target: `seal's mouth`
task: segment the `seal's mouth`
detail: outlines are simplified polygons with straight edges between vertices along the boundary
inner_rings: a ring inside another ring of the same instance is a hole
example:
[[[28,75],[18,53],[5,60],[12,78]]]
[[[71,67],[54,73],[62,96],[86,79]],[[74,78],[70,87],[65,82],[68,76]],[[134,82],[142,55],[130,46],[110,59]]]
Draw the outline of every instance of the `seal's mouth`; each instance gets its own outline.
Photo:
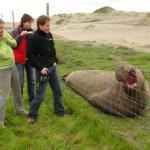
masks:
[[[134,73],[133,71],[129,71],[131,72],[127,72],[129,73],[127,74],[125,82],[126,84],[131,86],[132,85],[136,84],[137,82],[137,78],[134,70]]]

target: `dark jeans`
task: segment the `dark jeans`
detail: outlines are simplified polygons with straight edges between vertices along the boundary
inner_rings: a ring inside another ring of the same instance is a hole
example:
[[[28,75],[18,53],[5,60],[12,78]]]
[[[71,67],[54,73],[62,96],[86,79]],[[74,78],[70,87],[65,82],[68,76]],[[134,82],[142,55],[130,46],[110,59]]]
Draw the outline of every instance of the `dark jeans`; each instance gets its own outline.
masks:
[[[47,82],[42,82],[41,84],[40,79],[40,74],[41,73],[37,72],[37,78],[36,76],[37,81],[37,85],[39,84],[38,88],[37,89],[37,93],[35,97],[31,103],[29,111],[29,117],[36,118],[38,113],[38,111],[43,100],[44,100],[47,84],[49,81],[50,86],[52,89],[54,97],[54,106],[55,114],[62,115],[64,114],[64,108],[63,103],[61,98],[62,96],[62,92],[61,90],[59,81],[56,69],[56,67],[50,67],[48,68],[49,70],[49,78]]]
[[[23,96],[24,79],[24,70],[26,70],[27,79],[27,83],[28,89],[27,87],[28,93],[28,95],[30,102],[34,99],[35,95],[35,72],[33,68],[32,68],[28,62],[28,60],[25,65],[23,64],[16,64],[18,72],[19,72],[19,77],[21,90],[22,98]]]

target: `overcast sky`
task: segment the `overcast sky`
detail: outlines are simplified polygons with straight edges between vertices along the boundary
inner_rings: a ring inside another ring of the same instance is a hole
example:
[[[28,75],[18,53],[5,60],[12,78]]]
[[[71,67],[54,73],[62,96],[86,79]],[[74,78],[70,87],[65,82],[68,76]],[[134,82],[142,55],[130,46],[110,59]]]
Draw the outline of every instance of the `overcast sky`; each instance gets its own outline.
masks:
[[[46,12],[46,2],[49,2],[50,6],[50,15],[52,15],[62,13],[66,13],[85,12],[92,12],[96,9],[105,6],[110,6],[118,10],[131,11],[150,11],[150,0],[0,0],[0,14],[2,13],[4,21],[11,21],[11,11],[14,10],[15,16],[15,20],[18,21],[19,21],[23,13],[28,13],[34,17],[35,18],[37,18],[39,15],[47,13]]]

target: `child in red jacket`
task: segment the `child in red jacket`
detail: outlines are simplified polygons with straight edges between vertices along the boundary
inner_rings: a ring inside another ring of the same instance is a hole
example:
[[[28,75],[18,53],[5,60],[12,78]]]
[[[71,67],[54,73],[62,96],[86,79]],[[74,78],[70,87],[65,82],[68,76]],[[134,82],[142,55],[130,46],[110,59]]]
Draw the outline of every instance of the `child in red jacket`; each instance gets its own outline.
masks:
[[[28,45],[30,38],[31,34],[33,33],[33,29],[31,28],[33,20],[33,19],[30,15],[26,14],[24,14],[21,19],[21,23],[16,29],[12,31],[12,36],[16,39],[17,43],[17,47],[13,49],[14,51],[15,61],[19,74],[20,83],[22,96],[23,96],[24,78],[24,70],[26,70],[27,78],[28,87],[28,91],[29,101],[31,102],[35,95],[35,75],[34,70],[30,65],[28,61],[29,50]]]

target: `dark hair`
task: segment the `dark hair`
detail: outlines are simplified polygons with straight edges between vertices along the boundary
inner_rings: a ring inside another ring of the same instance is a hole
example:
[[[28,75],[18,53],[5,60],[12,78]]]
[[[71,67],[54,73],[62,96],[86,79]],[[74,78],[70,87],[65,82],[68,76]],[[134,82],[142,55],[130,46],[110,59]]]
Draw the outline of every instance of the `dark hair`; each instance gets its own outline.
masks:
[[[30,21],[33,21],[33,19],[30,15],[26,14],[23,14],[22,18],[21,16],[21,27],[23,27],[23,23]]]
[[[39,25],[43,25],[47,22],[51,20],[50,19],[49,17],[45,15],[42,15],[38,17],[37,22],[37,26],[39,29]]]
[[[0,20],[0,24],[4,24],[4,22],[1,18]]]

